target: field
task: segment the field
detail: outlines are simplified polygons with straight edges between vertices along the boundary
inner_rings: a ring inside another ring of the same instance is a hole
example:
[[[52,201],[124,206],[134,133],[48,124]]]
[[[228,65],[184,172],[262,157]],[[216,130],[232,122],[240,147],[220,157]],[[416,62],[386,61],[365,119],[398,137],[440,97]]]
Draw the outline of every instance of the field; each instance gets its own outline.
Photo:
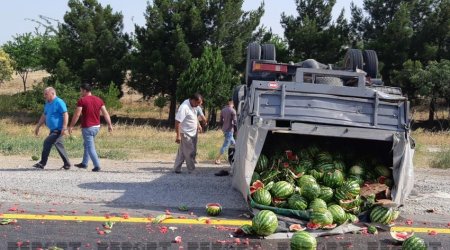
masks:
[[[136,160],[151,159],[157,161],[173,161],[177,150],[178,145],[174,142],[175,138],[175,130],[158,125],[167,119],[168,108],[163,109],[160,116],[160,110],[154,106],[151,100],[143,100],[141,96],[128,89],[124,89],[125,95],[121,100],[123,107],[118,110],[110,110],[111,115],[119,119],[115,119],[114,130],[111,135],[103,128],[96,141],[100,157],[119,160],[130,159]],[[13,117],[1,117],[0,122],[0,155],[39,156],[43,140],[48,132],[42,127],[40,136],[36,137],[32,134],[38,118],[25,114],[18,114]],[[411,133],[416,142],[415,167],[427,167],[440,153],[450,149],[450,131],[431,132],[425,129],[419,128]],[[199,135],[198,155],[199,161],[212,161],[217,154],[223,139],[221,130],[213,129]],[[71,157],[80,158],[82,154],[82,142],[81,133],[79,129],[71,136],[66,138],[66,146]],[[13,80],[0,85],[0,96],[9,95],[23,91],[21,80],[17,75]],[[37,83],[45,76],[46,72],[37,72],[30,75],[27,86],[28,88]],[[426,118],[426,111],[416,111],[413,118],[416,123]],[[57,157],[56,152],[52,152],[53,156]]]

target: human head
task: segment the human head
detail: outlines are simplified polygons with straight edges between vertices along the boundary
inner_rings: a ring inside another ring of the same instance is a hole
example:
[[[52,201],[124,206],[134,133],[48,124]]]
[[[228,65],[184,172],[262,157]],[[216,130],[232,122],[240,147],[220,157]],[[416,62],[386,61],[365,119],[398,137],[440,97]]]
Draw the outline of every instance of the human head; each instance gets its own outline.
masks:
[[[194,93],[194,94],[190,96],[189,100],[192,107],[196,107],[200,105],[203,101],[203,97],[198,93]]]
[[[80,86],[80,91],[82,96],[83,96],[91,92],[92,91],[92,87],[91,84],[87,83],[82,83]]]
[[[48,102],[49,102],[53,101],[56,97],[56,90],[52,87],[48,87],[44,89],[44,99]]]
[[[234,105],[234,103],[232,99],[228,99],[228,103],[227,101],[228,106],[233,107]]]

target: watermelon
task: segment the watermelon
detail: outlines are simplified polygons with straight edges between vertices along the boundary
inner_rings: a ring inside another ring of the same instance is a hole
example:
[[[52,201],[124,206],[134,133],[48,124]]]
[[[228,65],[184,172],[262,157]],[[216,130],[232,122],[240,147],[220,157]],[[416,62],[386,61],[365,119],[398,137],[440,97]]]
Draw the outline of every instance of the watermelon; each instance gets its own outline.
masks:
[[[364,179],[360,176],[355,175],[351,175],[347,177],[348,182],[349,181],[353,181],[357,182],[360,186],[362,186],[364,182]]]
[[[352,223],[356,223],[359,222],[359,218],[355,215],[350,213],[346,213],[346,217],[348,221]]]
[[[273,197],[278,198],[287,198],[293,194],[295,190],[293,185],[286,181],[277,181],[273,186],[270,191]]]
[[[312,200],[309,205],[309,209],[316,210],[320,208],[327,208],[327,205],[325,201],[319,198],[316,198]]]
[[[288,207],[292,209],[299,210],[304,210],[307,208],[308,204],[307,200],[304,198],[299,194],[293,194],[288,200]]]
[[[206,211],[208,215],[212,216],[216,216],[220,214],[222,210],[222,208],[220,204],[218,203],[208,203],[206,206]]]
[[[276,230],[278,226],[278,221],[277,217],[275,213],[269,210],[261,210],[252,220],[252,230],[256,235],[263,236],[267,236],[273,234]]]
[[[380,206],[375,206],[370,213],[370,218],[372,222],[380,223],[383,224],[387,225],[391,223],[393,215],[393,209],[389,208],[382,207]]]
[[[310,201],[314,200],[316,198],[320,195],[320,186],[316,183],[306,183],[301,189],[300,194],[305,198]]]
[[[346,213],[343,208],[338,205],[332,205],[328,207],[328,209],[332,215],[333,217],[333,222],[340,224],[346,223],[347,219]]]
[[[297,186],[302,187],[307,183],[316,183],[316,179],[313,176],[309,175],[304,175],[300,177],[297,182]]]
[[[312,211],[310,215],[310,222],[321,225],[322,227],[333,223],[333,217],[330,211],[329,211],[325,208],[319,208],[317,209]]]
[[[367,233],[374,234],[378,234],[378,231],[376,227],[371,225],[372,226],[369,226],[367,230],[369,232]]]
[[[251,179],[251,183],[254,183],[255,181],[260,179],[260,175],[256,172],[254,172]]]
[[[326,151],[323,151],[319,153],[316,156],[316,158],[317,162],[324,163],[331,163],[333,160],[331,153],[330,153]]]
[[[338,200],[344,200],[353,199],[360,194],[360,187],[358,183],[354,181],[346,181],[341,185],[343,186],[338,187],[335,192],[335,198]]]
[[[313,169],[309,171],[309,175],[312,175],[317,181],[321,181],[324,174],[323,171],[318,170],[314,169]]]
[[[349,175],[362,176],[365,174],[365,169],[359,165],[353,165],[349,170]]]
[[[335,169],[337,169],[341,171],[342,172],[346,171],[345,170],[345,162],[344,164],[343,160],[335,160],[334,162],[333,160],[334,168]]]
[[[272,197],[270,193],[270,192],[263,188],[254,192],[252,195],[253,200],[257,203],[262,205],[266,205],[266,206],[270,205],[272,201]]]
[[[384,165],[377,165],[376,167],[375,165],[374,171],[377,177],[380,176],[390,177],[392,176],[392,172],[391,169]]]
[[[422,238],[415,236],[411,236],[403,242],[402,246],[402,250],[426,250],[427,248],[427,246],[425,242]]]
[[[268,170],[260,173],[260,178],[263,183],[266,184],[270,182],[275,180],[276,178],[280,173],[280,171],[276,170]]]
[[[325,173],[323,177],[323,181],[324,185],[329,187],[334,188],[338,187],[342,185],[344,181],[344,177],[342,172],[341,171],[336,169],[335,171]]]
[[[253,230],[251,225],[246,225],[248,224],[244,225],[239,228],[238,229],[238,233],[241,233],[245,235],[249,235],[253,234]]]
[[[363,203],[362,199],[358,196],[353,199],[345,200],[339,200],[339,204],[343,209],[348,210],[358,207]]]
[[[260,154],[260,155],[257,162],[255,169],[256,172],[260,173],[264,171],[268,168],[268,158],[264,154]]]
[[[327,162],[325,163],[321,163],[317,164],[316,168],[315,169],[320,172],[324,172],[324,173],[333,171],[334,169],[335,171],[335,165],[333,163]]]
[[[275,207],[285,208],[289,205],[288,204],[286,199],[278,198],[274,198],[276,197],[272,198],[272,205]]]
[[[290,246],[291,250],[313,250],[317,249],[317,242],[314,236],[313,237],[310,233],[303,231],[299,232],[294,233],[290,241]]]
[[[300,224],[291,224],[289,227],[289,231],[292,232],[302,231],[306,230],[306,228],[301,226]]]
[[[313,145],[309,146],[306,150],[310,158],[314,158],[320,151],[319,147],[316,145]]]
[[[334,192],[332,188],[324,186],[322,186],[321,185],[320,190],[321,188],[319,198],[323,200],[328,203],[329,202],[331,201],[334,195]]]

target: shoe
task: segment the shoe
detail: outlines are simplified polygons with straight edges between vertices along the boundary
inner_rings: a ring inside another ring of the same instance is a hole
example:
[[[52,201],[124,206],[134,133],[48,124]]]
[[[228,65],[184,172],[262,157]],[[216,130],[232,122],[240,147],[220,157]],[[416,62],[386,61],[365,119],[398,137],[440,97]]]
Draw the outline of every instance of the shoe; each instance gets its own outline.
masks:
[[[220,171],[216,173],[215,172],[215,176],[228,176],[229,174],[230,173],[226,170],[222,170]]]
[[[221,161],[219,160],[215,160],[215,164],[218,165],[222,164],[221,163]]]
[[[87,166],[85,164],[81,163],[77,164],[74,164],[75,167],[83,169],[87,169]]]
[[[180,171],[174,171],[174,173],[179,174],[182,172]]]
[[[71,168],[71,165],[65,165],[61,167],[61,169],[68,170]]]
[[[39,163],[34,164],[33,167],[36,168],[40,169],[44,169],[44,165],[42,165],[42,164],[38,162]]]
[[[94,168],[93,167],[92,172],[100,172],[100,168]]]

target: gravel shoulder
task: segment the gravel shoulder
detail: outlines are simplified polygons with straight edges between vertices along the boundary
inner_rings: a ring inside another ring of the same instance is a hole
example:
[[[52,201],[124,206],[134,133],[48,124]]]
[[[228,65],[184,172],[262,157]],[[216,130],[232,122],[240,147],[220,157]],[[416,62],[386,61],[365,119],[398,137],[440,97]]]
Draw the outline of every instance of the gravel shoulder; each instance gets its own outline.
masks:
[[[0,168],[0,194],[1,212],[7,212],[8,207],[18,204],[28,211],[46,210],[50,207],[60,206],[65,210],[83,210],[94,209],[105,212],[129,210],[140,212],[144,214],[150,211],[163,211],[168,208],[174,210],[183,204],[193,210],[204,212],[204,207],[206,203],[219,202],[224,208],[225,216],[234,216],[247,212],[247,205],[241,194],[231,187],[231,177],[217,177],[213,174],[227,165],[219,167],[210,163],[200,163],[194,174],[187,174],[186,169],[180,175],[172,172],[173,161],[152,161],[148,160],[116,161],[102,159],[103,171],[98,173],[74,168],[67,171],[59,169],[62,164],[60,159],[51,159],[45,170],[38,170],[31,167],[34,162],[24,157],[12,156],[0,156],[1,163]],[[450,219],[450,171],[446,170],[426,168],[416,168],[415,173],[415,182],[414,189],[401,210],[403,216],[433,220],[441,220],[443,215]]]

